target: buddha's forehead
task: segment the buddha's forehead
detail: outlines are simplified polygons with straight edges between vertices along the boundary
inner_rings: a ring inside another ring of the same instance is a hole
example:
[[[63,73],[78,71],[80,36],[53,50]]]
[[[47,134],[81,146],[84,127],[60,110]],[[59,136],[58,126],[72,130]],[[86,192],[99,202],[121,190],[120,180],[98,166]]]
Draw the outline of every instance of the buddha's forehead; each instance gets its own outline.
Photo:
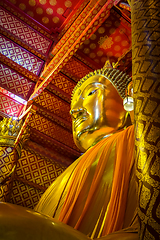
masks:
[[[112,83],[109,80],[103,76],[99,75],[95,75],[97,76],[92,76],[88,78],[88,79],[83,82],[81,86],[77,88],[73,96],[73,100],[79,96],[87,89],[92,87],[92,88],[96,87],[100,84],[103,84],[107,85]]]

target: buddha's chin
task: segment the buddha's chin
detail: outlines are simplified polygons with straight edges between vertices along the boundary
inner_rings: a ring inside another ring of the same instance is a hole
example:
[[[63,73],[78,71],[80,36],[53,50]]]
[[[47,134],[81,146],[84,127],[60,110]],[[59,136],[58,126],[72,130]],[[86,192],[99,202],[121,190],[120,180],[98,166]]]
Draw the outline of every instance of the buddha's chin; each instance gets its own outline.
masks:
[[[74,136],[74,141],[77,147],[83,152],[84,152],[89,148],[88,145],[88,140],[89,134],[88,130],[82,130],[84,131],[80,132]]]
[[[84,152],[94,144],[101,140],[102,138],[107,137],[110,135],[115,133],[116,131],[117,130],[111,127],[106,126],[99,129],[85,129],[82,131],[78,132],[74,134],[74,140],[77,147],[83,152]]]
[[[95,141],[96,143],[97,136],[94,135],[94,130],[93,132],[91,131],[87,131],[87,130],[84,132],[82,132],[76,137],[75,142],[78,148],[83,152],[84,152],[91,147],[94,143]]]

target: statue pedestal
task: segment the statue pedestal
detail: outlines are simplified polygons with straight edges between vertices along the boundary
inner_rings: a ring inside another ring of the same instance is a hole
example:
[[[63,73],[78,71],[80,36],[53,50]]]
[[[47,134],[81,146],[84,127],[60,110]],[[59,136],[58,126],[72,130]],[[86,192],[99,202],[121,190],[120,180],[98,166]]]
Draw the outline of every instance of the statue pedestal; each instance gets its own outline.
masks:
[[[60,240],[91,240],[87,236],[69,226],[54,219],[45,215],[41,214],[30,209],[26,208],[16,205],[8,203],[0,202],[0,233],[1,239],[6,240],[40,240],[38,239],[45,240],[49,240],[53,239]],[[138,240],[138,235],[136,231],[134,233],[134,226],[133,228],[119,231],[97,239],[98,240]]]
[[[1,239],[6,240],[39,240],[37,239],[45,240],[49,240],[53,239],[60,240],[89,240],[89,238],[71,227],[53,219],[53,218],[46,216],[32,210],[23,207],[8,203],[0,202],[0,233]]]

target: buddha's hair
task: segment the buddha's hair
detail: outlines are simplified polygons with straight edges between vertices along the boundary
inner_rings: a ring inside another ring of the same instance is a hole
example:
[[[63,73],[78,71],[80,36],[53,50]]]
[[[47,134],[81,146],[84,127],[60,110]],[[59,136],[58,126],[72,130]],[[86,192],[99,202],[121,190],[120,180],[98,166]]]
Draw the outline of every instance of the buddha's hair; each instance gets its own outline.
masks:
[[[132,80],[132,78],[130,76],[123,72],[117,69],[109,68],[101,68],[103,69],[96,70],[93,72],[91,72],[81,79],[74,88],[72,92],[71,102],[73,97],[73,96],[76,90],[88,79],[93,76],[97,76],[98,75],[103,76],[109,80],[117,90],[119,94],[122,98],[123,100],[126,96],[126,90],[128,85]]]

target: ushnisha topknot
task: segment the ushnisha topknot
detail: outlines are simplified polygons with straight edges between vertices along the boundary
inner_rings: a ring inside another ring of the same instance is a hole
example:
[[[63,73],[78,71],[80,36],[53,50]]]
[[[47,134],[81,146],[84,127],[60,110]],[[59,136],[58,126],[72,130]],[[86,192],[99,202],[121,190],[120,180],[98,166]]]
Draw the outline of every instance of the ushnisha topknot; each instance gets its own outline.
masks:
[[[117,90],[119,94],[122,98],[123,100],[126,96],[126,90],[128,85],[132,80],[132,78],[130,76],[123,72],[117,69],[111,68],[105,68],[104,66],[104,68],[97,70],[96,70],[93,72],[91,72],[84,77],[80,80],[79,81],[75,87],[72,92],[71,101],[72,101],[73,96],[76,90],[89,78],[93,76],[98,75],[103,76],[109,80]]]

